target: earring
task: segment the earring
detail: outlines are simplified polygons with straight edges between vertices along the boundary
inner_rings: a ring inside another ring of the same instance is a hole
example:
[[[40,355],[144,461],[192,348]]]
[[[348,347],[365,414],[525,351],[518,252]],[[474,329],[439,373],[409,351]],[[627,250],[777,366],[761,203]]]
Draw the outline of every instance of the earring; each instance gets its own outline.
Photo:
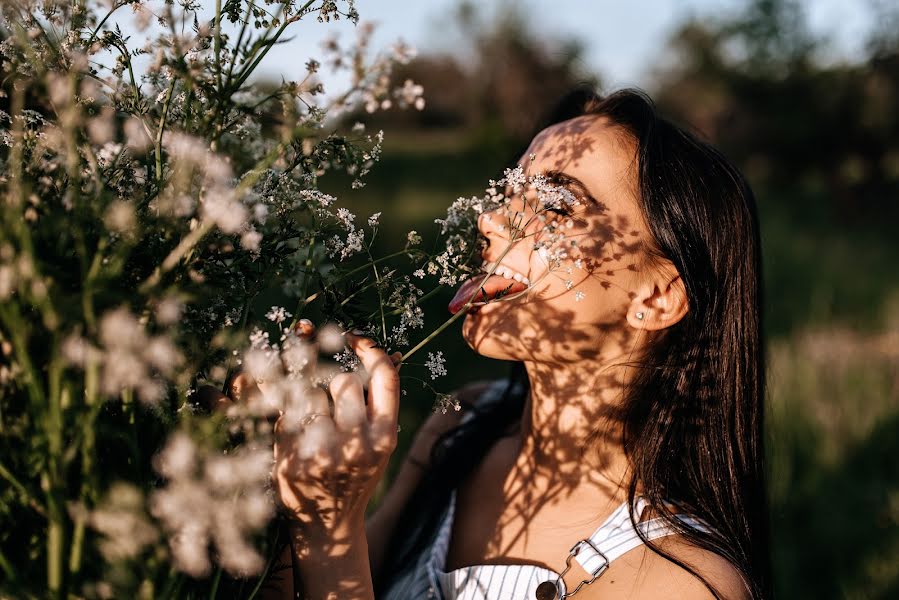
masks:
[[[642,320],[644,317],[645,316],[643,312],[637,312],[635,315],[635,316],[638,320]]]

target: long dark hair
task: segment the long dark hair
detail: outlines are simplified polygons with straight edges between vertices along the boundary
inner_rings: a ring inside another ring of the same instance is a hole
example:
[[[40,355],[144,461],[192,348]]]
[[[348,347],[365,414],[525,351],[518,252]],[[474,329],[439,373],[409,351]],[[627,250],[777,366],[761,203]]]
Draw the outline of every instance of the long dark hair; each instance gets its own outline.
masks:
[[[603,116],[631,138],[636,149],[637,179],[640,205],[656,246],[648,249],[649,259],[664,258],[672,262],[684,282],[689,302],[689,313],[677,324],[656,335],[640,359],[636,375],[625,395],[622,411],[624,449],[632,467],[627,500],[633,504],[637,492],[690,543],[726,558],[740,571],[754,599],[770,598],[770,574],[763,438],[765,361],[762,336],[760,239],[754,196],[744,177],[718,150],[660,116],[647,94],[629,88],[601,98],[588,89],[578,89],[562,102],[549,122],[558,122],[584,114]],[[408,502],[403,524],[394,532],[378,585],[382,588],[425,547],[444,510],[449,494],[469,475],[497,439],[521,417],[529,383],[522,363],[515,363],[501,401],[473,407],[476,416],[442,437],[432,450],[432,466]],[[699,577],[717,598],[721,594],[690,566],[646,539],[646,546]],[[681,523],[668,501],[676,500],[676,510],[700,518],[709,527],[698,530]]]

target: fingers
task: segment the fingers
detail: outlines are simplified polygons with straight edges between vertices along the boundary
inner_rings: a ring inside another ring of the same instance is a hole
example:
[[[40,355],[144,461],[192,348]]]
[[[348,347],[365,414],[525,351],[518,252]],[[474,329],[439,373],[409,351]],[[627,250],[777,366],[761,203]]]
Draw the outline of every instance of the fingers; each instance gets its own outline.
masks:
[[[329,387],[334,403],[334,420],[339,429],[345,431],[352,431],[365,423],[367,417],[362,384],[358,376],[353,373],[339,373],[332,379]]]
[[[391,354],[390,357],[392,363],[396,368],[398,373],[402,365],[402,352],[397,351]]]
[[[252,378],[244,373],[238,373],[227,384],[227,395],[222,393],[218,388],[208,385],[204,385],[197,390],[195,401],[202,407],[209,412],[226,410],[235,403],[246,405],[260,398],[262,394]]]
[[[329,419],[331,414],[327,394],[322,388],[315,387],[305,390],[302,394],[302,401],[298,417],[301,419],[308,418],[314,415],[320,415]]]
[[[315,334],[315,325],[309,319],[299,319],[294,326],[295,333],[302,338],[312,340]]]
[[[255,400],[261,396],[262,392],[253,379],[245,373],[239,373],[230,380],[228,387],[228,395],[235,402],[247,404]]]
[[[370,376],[368,408],[370,412],[373,424],[378,423],[391,428],[395,431],[399,404],[399,375],[391,360],[384,351],[376,347],[374,342],[370,339],[361,337],[348,333],[346,337],[349,344]]]
[[[336,434],[335,424],[330,415],[329,405],[326,392],[319,388],[311,388],[302,393],[301,400],[298,410],[287,412],[282,416],[280,429],[282,439],[287,436],[289,431],[292,438],[293,447],[300,457],[306,459],[316,457],[326,465],[332,457]]]

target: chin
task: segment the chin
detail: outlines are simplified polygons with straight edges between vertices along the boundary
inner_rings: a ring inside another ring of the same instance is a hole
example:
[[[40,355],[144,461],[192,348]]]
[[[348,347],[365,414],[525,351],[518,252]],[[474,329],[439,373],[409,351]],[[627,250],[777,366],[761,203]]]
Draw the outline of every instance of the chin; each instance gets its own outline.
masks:
[[[488,304],[481,307],[478,312],[467,314],[464,318],[462,326],[462,336],[470,348],[478,354],[485,357],[500,360],[522,360],[514,351],[519,348],[509,342],[517,337],[508,330],[508,322],[503,320],[496,310],[498,304]]]

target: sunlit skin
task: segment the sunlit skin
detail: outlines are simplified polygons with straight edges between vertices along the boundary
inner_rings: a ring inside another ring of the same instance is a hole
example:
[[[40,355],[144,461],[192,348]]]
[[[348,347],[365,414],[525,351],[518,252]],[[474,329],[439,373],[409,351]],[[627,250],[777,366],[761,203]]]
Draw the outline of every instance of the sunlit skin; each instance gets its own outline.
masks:
[[[536,137],[520,163],[530,172],[559,172],[581,182],[565,184],[585,201],[570,217],[575,223],[565,234],[578,243],[552,272],[533,247],[543,225],[523,198],[513,199],[512,210],[525,212],[526,236],[509,247],[510,229],[502,224],[509,213],[482,214],[478,226],[489,244],[482,252],[486,261],[494,261],[507,250],[500,262],[527,277],[532,283],[526,292],[484,305],[465,316],[462,333],[469,346],[486,357],[524,362],[532,386],[521,424],[494,446],[460,488],[446,569],[478,564],[536,564],[561,572],[572,543],[588,536],[626,497],[627,461],[622,448],[618,415],[625,389],[654,333],[676,324],[690,309],[683,285],[670,261],[649,259],[651,237],[637,202],[633,143],[600,117],[584,116],[553,126]],[[292,432],[279,427],[274,480],[281,505],[296,518],[291,528],[294,572],[304,581],[309,598],[372,598],[371,570],[377,571],[390,532],[400,519],[405,502],[418,481],[436,435],[457,422],[458,415],[436,415],[421,428],[407,459],[376,514],[365,523],[364,511],[394,445],[399,389],[395,356],[388,357],[366,339],[350,338],[370,374],[367,407],[361,381],[351,375],[335,378],[329,389],[336,405],[335,415],[316,417],[307,429],[330,431],[311,447],[303,431]],[[699,579],[641,546],[616,560],[603,576],[577,594],[582,599],[712,598]],[[716,555],[690,547],[674,535],[657,542],[709,578],[726,598],[748,598],[735,569]],[[291,579],[282,577],[267,597],[292,597]],[[571,590],[587,575],[575,561],[565,580]],[[473,386],[461,392],[474,401],[483,387]],[[312,413],[328,413],[322,402]]]

